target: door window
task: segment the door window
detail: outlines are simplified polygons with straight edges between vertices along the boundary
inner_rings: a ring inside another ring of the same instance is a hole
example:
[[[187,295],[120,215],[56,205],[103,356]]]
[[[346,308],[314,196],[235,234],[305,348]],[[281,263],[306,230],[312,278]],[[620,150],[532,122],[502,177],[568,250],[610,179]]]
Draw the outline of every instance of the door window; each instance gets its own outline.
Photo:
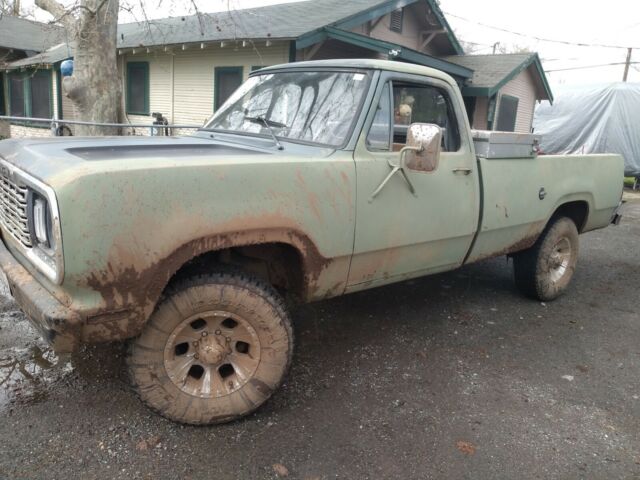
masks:
[[[389,83],[386,83],[383,89],[376,112],[373,122],[366,138],[366,142],[368,150],[376,150],[389,151],[391,143],[391,114],[390,89]]]
[[[394,150],[399,150],[406,142],[407,130],[410,123],[428,123],[438,125],[442,130],[442,150],[446,152],[458,151],[460,144],[460,138],[455,115],[450,101],[445,91],[433,86],[394,82],[393,86],[394,118],[394,130],[393,134]]]

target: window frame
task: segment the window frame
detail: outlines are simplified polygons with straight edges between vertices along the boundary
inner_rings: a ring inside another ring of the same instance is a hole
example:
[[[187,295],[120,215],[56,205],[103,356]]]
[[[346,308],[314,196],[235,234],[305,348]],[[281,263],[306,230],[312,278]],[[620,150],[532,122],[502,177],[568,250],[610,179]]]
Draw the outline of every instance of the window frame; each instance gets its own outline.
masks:
[[[11,100],[12,98],[12,89],[11,82],[12,78],[18,78],[22,82],[23,96],[23,112],[22,117],[28,118],[32,116],[33,108],[31,86],[31,79],[36,75],[46,75],[48,80],[49,106],[50,119],[54,118],[53,91],[53,79],[51,74],[52,70],[48,69],[32,69],[25,72],[14,71],[9,72],[5,75],[7,94],[6,105],[8,108],[6,112],[10,116],[18,116],[12,110]],[[45,123],[41,122],[35,122],[27,120],[11,120],[11,125],[16,125],[27,126],[33,128],[50,128],[49,122]]]
[[[393,87],[391,79],[388,79],[383,82],[379,95],[374,99],[373,103],[375,106],[375,111],[370,125],[366,132],[365,139],[365,147],[370,152],[391,152],[393,147],[394,118],[393,111]],[[384,90],[388,85],[389,86],[388,91],[388,98],[390,107],[389,110],[389,127],[388,149],[371,148],[367,140],[377,114],[377,110],[383,98]]]
[[[500,94],[500,101],[497,110],[497,118],[495,122],[495,131],[515,132],[517,124],[518,116],[518,111],[520,98],[512,95],[506,94]],[[505,98],[511,100],[515,100],[515,113],[513,119],[513,125],[512,130],[504,130],[499,128],[501,117],[501,108],[503,104],[503,101]]]
[[[451,86],[437,79],[432,80],[421,78],[416,78],[412,75],[404,75],[389,71],[387,76],[381,78],[380,83],[380,91],[382,92],[386,83],[390,84],[391,106],[390,110],[391,114],[391,142],[388,150],[384,150],[376,149],[372,150],[367,147],[366,140],[375,118],[375,112],[363,131],[365,134],[365,148],[372,153],[394,153],[393,148],[395,133],[394,104],[394,84],[402,83],[412,84],[418,87],[424,87],[433,88],[439,91],[444,97],[450,113],[453,117],[454,123],[456,127],[458,139],[458,149],[450,151],[441,150],[443,154],[460,153],[466,144],[463,133],[464,129],[460,122],[464,119],[457,110],[456,105],[453,101]],[[382,95],[380,93],[376,105],[376,110]]]
[[[239,73],[240,81],[240,86],[244,81],[244,66],[223,66],[219,67],[214,67],[214,84],[213,107],[213,111],[216,112],[225,102],[217,103],[220,97],[219,90],[219,75],[222,73],[227,73],[234,72]]]
[[[126,114],[139,115],[150,116],[150,103],[149,99],[150,95],[150,86],[149,63],[148,61],[136,61],[132,62],[127,62],[126,67],[127,82],[126,83]],[[131,70],[134,68],[141,68],[144,72],[144,88],[143,111],[138,111],[132,108],[131,104],[132,94],[131,96],[132,80]]]

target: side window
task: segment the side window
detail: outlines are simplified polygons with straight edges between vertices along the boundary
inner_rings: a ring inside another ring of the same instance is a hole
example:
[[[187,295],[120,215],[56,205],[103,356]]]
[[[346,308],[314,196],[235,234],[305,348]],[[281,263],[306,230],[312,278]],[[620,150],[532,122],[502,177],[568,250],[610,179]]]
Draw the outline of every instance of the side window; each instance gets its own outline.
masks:
[[[460,144],[460,138],[456,118],[450,101],[445,91],[432,86],[395,82],[393,84],[394,132],[393,139],[395,151],[405,146],[408,126],[412,123],[426,123],[435,124],[441,127],[443,135],[443,141],[442,150],[446,152],[458,151]]]
[[[366,142],[368,150],[379,150],[388,151],[390,147],[391,134],[390,136],[391,121],[390,87],[388,81],[384,86],[373,122],[367,135]]]

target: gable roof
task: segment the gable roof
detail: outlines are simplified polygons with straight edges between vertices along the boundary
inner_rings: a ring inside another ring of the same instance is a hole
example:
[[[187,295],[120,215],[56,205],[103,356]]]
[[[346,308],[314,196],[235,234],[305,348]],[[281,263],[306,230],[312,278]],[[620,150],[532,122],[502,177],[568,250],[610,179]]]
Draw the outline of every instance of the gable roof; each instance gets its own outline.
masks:
[[[464,53],[435,0],[307,0],[305,1],[207,14],[207,13],[139,22],[120,24],[118,28],[118,48],[130,48],[199,42],[250,39],[294,39],[304,34],[329,26],[348,29],[384,15],[394,10],[422,1],[427,3],[446,31],[453,50],[459,54]]]
[[[466,67],[474,71],[473,77],[463,89],[463,94],[469,96],[493,96],[507,83],[524,70],[531,68],[538,92],[538,98],[553,102],[553,95],[537,53],[523,53],[521,54],[464,55],[444,57],[448,61]]]
[[[27,51],[34,51],[39,52],[45,50],[56,43],[60,43],[64,38],[64,28],[54,25],[37,22],[9,15],[0,15],[0,47],[9,49]]]

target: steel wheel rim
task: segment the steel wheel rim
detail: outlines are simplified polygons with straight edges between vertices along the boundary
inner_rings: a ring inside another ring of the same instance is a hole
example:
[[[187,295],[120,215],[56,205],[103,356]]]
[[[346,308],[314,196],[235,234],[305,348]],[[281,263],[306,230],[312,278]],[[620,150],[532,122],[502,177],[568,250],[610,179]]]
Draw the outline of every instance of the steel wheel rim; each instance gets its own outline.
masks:
[[[553,248],[549,261],[549,273],[551,281],[555,283],[559,281],[565,276],[570,265],[573,252],[571,243],[568,237],[562,237]]]
[[[235,314],[224,311],[209,311],[194,315],[182,321],[170,334],[164,350],[164,365],[168,376],[177,388],[190,395],[202,398],[214,398],[226,396],[238,390],[252,378],[260,362],[261,349],[257,333],[247,320]]]

